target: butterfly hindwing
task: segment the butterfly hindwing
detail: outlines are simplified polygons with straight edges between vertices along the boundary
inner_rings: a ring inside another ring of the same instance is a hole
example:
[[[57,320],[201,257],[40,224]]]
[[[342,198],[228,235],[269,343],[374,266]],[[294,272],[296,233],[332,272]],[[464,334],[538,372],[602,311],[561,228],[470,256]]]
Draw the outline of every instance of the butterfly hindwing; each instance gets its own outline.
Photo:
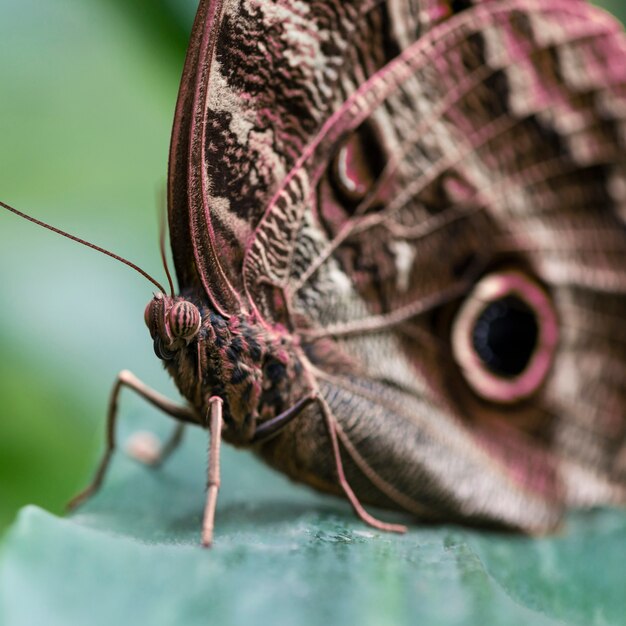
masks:
[[[626,39],[616,21],[581,0],[464,0],[309,0],[201,0],[180,93],[170,159],[169,215],[175,264],[181,288],[204,300],[225,319],[245,314],[264,332],[290,333],[306,361],[293,388],[304,394],[312,379],[333,415],[348,481],[361,501],[398,508],[426,518],[501,524],[536,532],[555,527],[566,505],[623,501],[626,494],[625,412],[626,342],[622,324],[626,316],[626,166],[624,156],[626,105]],[[497,272],[532,276],[533,292],[548,302],[559,330],[542,383],[518,401],[496,402],[473,387],[472,377],[455,350],[454,331],[468,304],[480,305],[479,285]],[[336,469],[321,408],[317,403],[256,450],[271,464],[298,480],[338,494]]]
[[[435,28],[376,73],[335,111],[278,187],[248,249],[244,270],[248,292],[264,314],[272,318],[272,301],[263,294],[264,283],[285,290],[302,321],[303,336],[332,337],[354,363],[354,376],[335,371],[335,358],[325,360],[322,350],[312,350],[332,408],[344,432],[347,455],[376,474],[365,480],[355,468],[353,479],[368,499],[384,504],[393,485],[396,506],[404,497],[440,516],[499,520],[529,528],[553,524],[559,503],[585,504],[624,498],[624,372],[626,349],[618,327],[624,314],[624,198],[619,191],[624,172],[623,139],[626,74],[624,38],[617,23],[583,3],[525,1],[482,4]],[[550,375],[539,392],[519,407],[498,407],[476,400],[453,362],[446,325],[434,304],[442,294],[469,293],[477,272],[504,259],[533,273],[550,289],[562,326],[559,346]],[[371,191],[351,208],[332,178],[335,154],[367,125],[375,126],[373,149],[385,157]],[[463,458],[458,475],[440,459]],[[531,502],[543,510],[524,520]],[[381,480],[381,489],[371,489],[375,479]],[[461,499],[469,483],[471,498]],[[518,485],[507,505],[511,485]]]

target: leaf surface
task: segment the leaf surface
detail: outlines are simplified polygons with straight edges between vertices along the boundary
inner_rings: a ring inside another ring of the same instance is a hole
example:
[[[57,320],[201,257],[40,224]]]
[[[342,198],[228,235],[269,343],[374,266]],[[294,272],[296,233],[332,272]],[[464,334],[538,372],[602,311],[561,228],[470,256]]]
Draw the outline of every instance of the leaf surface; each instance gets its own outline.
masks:
[[[0,556],[0,623],[16,626],[39,623],[58,624],[237,624],[473,624],[523,625],[578,624],[585,626],[626,623],[626,516],[623,511],[609,510],[572,514],[560,536],[538,539],[452,527],[421,527],[414,524],[406,536],[393,536],[374,531],[357,522],[343,503],[296,486],[259,464],[249,453],[224,450],[222,491],[218,507],[216,543],[210,552],[198,546],[203,499],[205,433],[194,430],[166,466],[156,471],[140,466],[118,452],[103,491],[72,517],[59,519],[35,507],[24,508],[6,538]]]

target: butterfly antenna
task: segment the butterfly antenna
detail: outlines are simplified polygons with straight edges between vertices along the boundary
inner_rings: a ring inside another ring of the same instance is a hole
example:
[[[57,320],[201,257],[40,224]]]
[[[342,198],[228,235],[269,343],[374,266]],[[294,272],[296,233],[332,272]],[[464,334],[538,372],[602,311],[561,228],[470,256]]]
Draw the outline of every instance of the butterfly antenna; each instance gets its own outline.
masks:
[[[157,287],[164,295],[166,292],[162,285],[147,273],[135,264],[118,255],[89,242],[77,237],[28,215],[20,211],[1,201],[0,206],[13,213],[37,225],[56,233],[73,241],[95,250],[105,255],[117,260],[133,269],[144,277]]]
[[[167,225],[165,206],[163,206],[161,210],[161,215],[159,235],[159,246],[164,269],[166,274],[170,289],[170,294],[173,299],[175,296],[175,291],[171,273],[169,269],[166,252],[166,245],[165,245]]]

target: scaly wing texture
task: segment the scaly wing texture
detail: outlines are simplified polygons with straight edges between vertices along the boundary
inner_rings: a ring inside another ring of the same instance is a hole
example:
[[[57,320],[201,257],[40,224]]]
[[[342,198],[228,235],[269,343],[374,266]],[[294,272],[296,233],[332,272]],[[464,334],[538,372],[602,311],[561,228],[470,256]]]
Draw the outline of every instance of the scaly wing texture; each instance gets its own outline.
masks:
[[[169,220],[175,265],[181,288],[203,289],[218,310],[228,314],[241,311],[246,306],[239,298],[243,292],[242,265],[246,244],[280,182],[294,165],[303,150],[331,113],[366,76],[384,63],[385,42],[370,40],[371,34],[380,39],[383,10],[373,8],[383,0],[327,1],[250,2],[239,0],[201,0],[194,26],[179,96],[170,157],[169,196]],[[355,57],[365,59],[363,65],[354,62]]]
[[[626,67],[625,39],[613,20],[579,0],[451,2],[432,0],[311,1],[215,0],[201,2],[183,81],[171,157],[170,220],[177,273],[182,287],[203,290],[222,313],[254,309],[268,322],[295,323],[321,389],[337,420],[348,477],[360,499],[436,518],[502,523],[534,531],[554,527],[564,506],[624,500],[626,478],[624,373],[626,362],[625,178],[623,153]],[[472,393],[452,359],[447,320],[450,308],[468,294],[484,269],[505,256],[512,265],[531,269],[550,289],[560,321],[560,343],[548,380],[536,396],[519,406],[505,408],[480,401]],[[328,441],[319,412],[314,407],[260,450],[271,464],[312,485],[336,491]],[[372,189],[352,204],[339,194],[332,174],[342,145],[361,134],[365,160],[375,162]]]
[[[276,315],[266,285],[285,292],[294,312],[301,315],[302,334],[321,339],[310,351],[329,401],[342,428],[344,448],[357,467],[351,478],[366,499],[440,517],[500,521],[528,528],[546,528],[557,520],[560,506],[623,501],[626,482],[625,444],[626,288],[625,173],[626,43],[618,23],[583,2],[484,2],[435,27],[358,88],[315,135],[273,197],[249,247],[244,270],[247,291],[266,317]],[[481,269],[503,256],[509,265],[530,268],[550,289],[560,321],[560,342],[549,378],[537,396],[517,407],[497,407],[477,400],[459,380],[461,373],[452,361],[449,338],[432,330],[446,302],[469,292]],[[329,169],[339,144],[366,123],[375,123],[382,138],[376,146],[387,158],[372,195],[350,213],[332,195]],[[353,360],[353,375],[326,356],[328,335]],[[302,452],[302,464],[314,466],[324,452],[318,444]]]

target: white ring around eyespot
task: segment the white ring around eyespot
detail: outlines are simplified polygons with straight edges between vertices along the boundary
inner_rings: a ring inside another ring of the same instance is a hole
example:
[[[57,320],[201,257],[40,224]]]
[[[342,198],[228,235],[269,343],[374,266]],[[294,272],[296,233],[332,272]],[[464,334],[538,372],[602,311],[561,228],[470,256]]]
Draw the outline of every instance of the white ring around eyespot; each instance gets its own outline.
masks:
[[[453,354],[467,381],[476,393],[485,399],[505,404],[511,404],[531,396],[544,382],[553,361],[558,339],[558,320],[550,298],[543,288],[524,273],[514,270],[510,270],[487,275],[479,281],[460,309],[454,321],[452,333],[452,348]],[[488,370],[474,348],[472,339],[474,325],[489,303],[507,296],[516,296],[530,307],[537,319],[538,335],[535,348],[524,371],[515,377],[501,377]]]

